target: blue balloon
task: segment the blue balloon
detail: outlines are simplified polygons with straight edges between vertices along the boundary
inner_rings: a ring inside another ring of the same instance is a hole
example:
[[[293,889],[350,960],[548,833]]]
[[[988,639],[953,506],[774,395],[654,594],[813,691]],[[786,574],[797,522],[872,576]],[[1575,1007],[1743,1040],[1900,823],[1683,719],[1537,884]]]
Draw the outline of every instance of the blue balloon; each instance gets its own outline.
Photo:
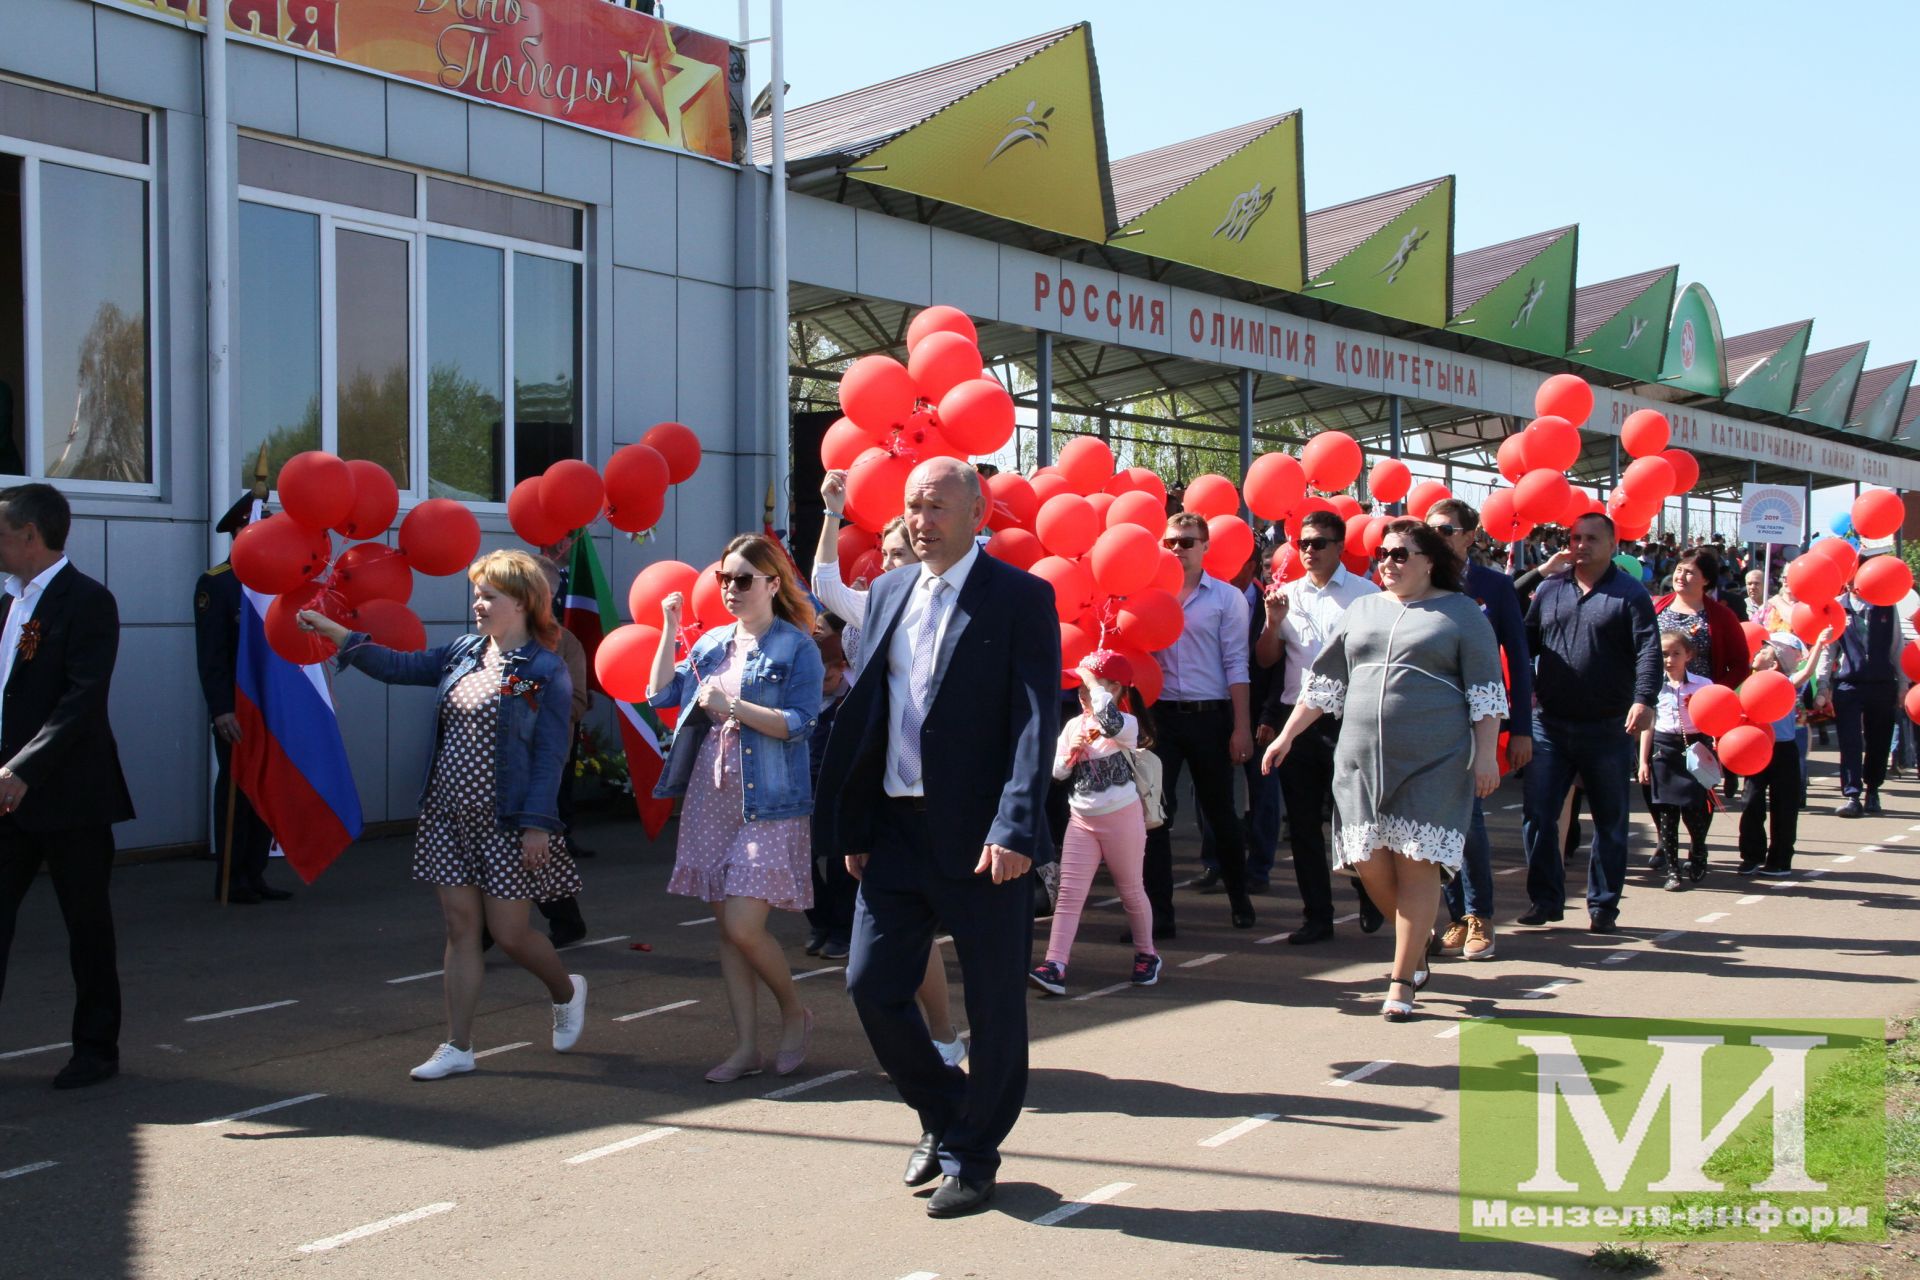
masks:
[[[1852,532],[1852,526],[1850,512],[1843,510],[1835,515],[1830,522],[1830,529],[1835,535],[1846,537]]]

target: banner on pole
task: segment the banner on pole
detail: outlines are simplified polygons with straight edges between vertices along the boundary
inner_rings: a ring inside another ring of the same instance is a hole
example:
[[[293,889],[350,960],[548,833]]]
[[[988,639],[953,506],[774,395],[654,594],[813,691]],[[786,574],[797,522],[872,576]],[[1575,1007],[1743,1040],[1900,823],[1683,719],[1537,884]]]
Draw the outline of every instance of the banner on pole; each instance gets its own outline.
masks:
[[[1806,526],[1805,519],[1808,497],[1806,489],[1749,483],[1743,486],[1743,499],[1740,511],[1739,540],[1752,543],[1800,543]]]

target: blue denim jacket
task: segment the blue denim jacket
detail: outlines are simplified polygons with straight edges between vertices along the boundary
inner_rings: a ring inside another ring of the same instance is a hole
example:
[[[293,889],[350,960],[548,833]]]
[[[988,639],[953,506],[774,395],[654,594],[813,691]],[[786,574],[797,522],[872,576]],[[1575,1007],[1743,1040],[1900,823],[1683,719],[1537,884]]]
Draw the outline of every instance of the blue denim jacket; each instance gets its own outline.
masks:
[[[495,761],[495,806],[498,822],[505,829],[537,828],[557,832],[564,829],[556,813],[560,775],[570,751],[571,680],[560,656],[535,641],[506,655],[503,675],[527,681],[528,694],[501,697]],[[453,685],[481,664],[487,639],[470,633],[444,645],[418,652],[400,652],[370,642],[366,633],[353,633],[340,650],[340,660],[387,684],[437,685],[434,732],[420,799],[423,807],[431,789],[442,740],[440,708]]]
[[[740,725],[745,821],[768,820],[808,815],[813,808],[809,759],[810,739],[822,695],[825,668],[813,637],[777,617],[748,658],[741,674],[741,700],[758,706],[781,711],[790,735],[782,742]],[[648,700],[655,710],[677,705],[680,713],[664,772],[653,793],[656,798],[677,798],[685,795],[703,740],[713,726],[706,714],[690,709],[699,688],[725,661],[733,642],[736,623],[712,630],[695,643],[688,656],[676,666],[672,680]]]

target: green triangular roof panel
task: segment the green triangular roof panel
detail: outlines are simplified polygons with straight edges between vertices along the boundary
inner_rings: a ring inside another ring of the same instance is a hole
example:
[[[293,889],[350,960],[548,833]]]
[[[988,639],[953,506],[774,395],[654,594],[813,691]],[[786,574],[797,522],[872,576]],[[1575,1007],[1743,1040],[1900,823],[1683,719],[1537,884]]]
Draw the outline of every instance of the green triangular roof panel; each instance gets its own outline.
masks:
[[[1792,410],[1812,329],[1811,319],[1728,338],[1725,344],[1727,377],[1731,387],[1725,399],[1730,403],[1786,415]]]
[[[1799,401],[1794,410],[1795,417],[1837,430],[1846,426],[1856,387],[1867,357],[1868,343],[1862,342],[1808,356],[1805,362]]]
[[[1899,422],[1893,437],[1893,442],[1912,445],[1916,440],[1920,440],[1920,385],[1908,387],[1904,408],[1900,411]]]
[[[1112,164],[1112,179],[1117,215],[1122,224],[1113,241],[1131,251],[1298,293],[1305,279],[1305,233],[1302,188],[1301,116],[1296,111],[1123,159]]]
[[[1890,440],[1899,424],[1902,409],[1916,365],[1915,360],[1862,372],[1856,392],[1848,428],[1866,437],[1878,440]]]
[[[1569,358],[1601,370],[1651,383],[1658,378],[1664,353],[1667,328],[1677,286],[1677,265],[1582,287],[1575,292],[1574,340]]]
[[[1554,356],[1564,355],[1570,343],[1578,228],[1569,226],[1454,256],[1452,290],[1454,317],[1449,326],[1478,338]]]
[[[1716,307],[1704,286],[1694,282],[1681,290],[1674,305],[1660,381],[1675,388],[1717,398],[1724,395],[1726,389],[1722,332]]]
[[[1428,183],[1311,213],[1307,217],[1309,293],[1327,301],[1440,329],[1450,316],[1450,277],[1454,182],[1451,176]]]

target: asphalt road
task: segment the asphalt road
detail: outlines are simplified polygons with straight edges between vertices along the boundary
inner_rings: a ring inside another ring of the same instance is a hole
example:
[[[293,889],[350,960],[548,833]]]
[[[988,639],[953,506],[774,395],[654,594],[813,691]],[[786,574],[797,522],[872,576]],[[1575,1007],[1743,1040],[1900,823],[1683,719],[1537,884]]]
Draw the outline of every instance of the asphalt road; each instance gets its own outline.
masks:
[[[1162,985],[1130,990],[1117,905],[1090,911],[1074,955],[1069,999],[1033,997],[1030,1109],[1010,1138],[995,1210],[974,1219],[935,1223],[897,1179],[917,1126],[876,1069],[833,963],[802,956],[803,920],[778,922],[819,1023],[812,1058],[796,1076],[711,1086],[700,1075],[731,1048],[705,908],[663,893],[671,845],[645,846],[632,823],[588,829],[588,940],[566,957],[592,984],[587,1030],[576,1053],[553,1055],[544,989],[497,955],[490,966],[475,1043],[491,1052],[474,1075],[426,1085],[406,1077],[442,1036],[437,910],[408,874],[409,840],[364,844],[291,903],[220,909],[207,899],[207,862],[130,865],[115,876],[126,1012],[121,1078],[91,1091],[52,1093],[71,1004],[56,906],[44,880],[25,901],[0,1021],[0,1276],[430,1276],[880,1277],[1358,1275],[1589,1275],[1586,1246],[1461,1244],[1456,1233],[1458,1023],[1502,1012],[1714,1016],[1898,1015],[1914,1011],[1920,786],[1896,781],[1883,819],[1836,820],[1829,757],[1802,825],[1798,873],[1778,886],[1732,875],[1735,814],[1715,821],[1713,874],[1693,891],[1667,895],[1636,873],[1617,937],[1501,928],[1496,961],[1442,964],[1410,1024],[1387,1025],[1376,1016],[1391,943],[1344,923],[1332,944],[1294,949],[1280,940],[1298,919],[1291,887],[1259,899],[1260,927],[1231,930],[1224,898],[1184,893]],[[1501,918],[1521,910],[1515,786],[1489,800]]]

